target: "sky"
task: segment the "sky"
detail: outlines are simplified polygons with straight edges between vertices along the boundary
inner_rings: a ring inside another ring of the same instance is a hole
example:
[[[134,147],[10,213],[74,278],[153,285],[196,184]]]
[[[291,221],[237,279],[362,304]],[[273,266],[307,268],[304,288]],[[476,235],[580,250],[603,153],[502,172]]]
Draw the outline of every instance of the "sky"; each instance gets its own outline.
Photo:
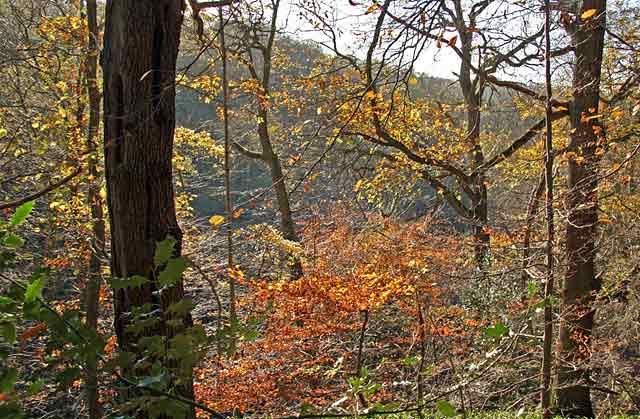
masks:
[[[339,46],[342,50],[350,53],[360,58],[364,58],[366,52],[362,46],[362,41],[358,36],[354,36],[354,32],[365,36],[362,29],[371,29],[373,25],[370,19],[378,14],[372,14],[368,16],[363,16],[364,8],[351,6],[347,0],[335,0],[335,16],[338,28],[342,31],[339,40]],[[445,48],[438,49],[432,44],[429,48],[425,49],[415,63],[415,72],[431,76],[452,79],[454,74],[459,68],[459,60],[452,50]],[[307,20],[298,16],[299,10],[295,5],[295,0],[281,0],[279,24],[285,32],[298,39],[320,42],[327,41],[326,36],[313,28]]]

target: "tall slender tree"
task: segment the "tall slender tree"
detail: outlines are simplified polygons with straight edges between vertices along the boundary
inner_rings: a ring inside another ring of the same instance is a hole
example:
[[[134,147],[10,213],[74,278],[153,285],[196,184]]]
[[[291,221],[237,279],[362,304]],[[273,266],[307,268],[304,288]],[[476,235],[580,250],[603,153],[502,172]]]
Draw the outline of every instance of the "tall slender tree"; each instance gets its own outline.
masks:
[[[553,170],[553,141],[552,98],[553,94],[552,85],[551,58],[551,13],[549,0],[545,0],[545,30],[544,42],[545,48],[544,56],[545,66],[545,89],[546,93],[545,112],[545,175],[546,195],[545,200],[547,229],[546,252],[546,278],[544,292],[545,301],[544,312],[544,329],[541,398],[542,415],[544,419],[548,419],[552,417],[551,406],[552,351],[553,333],[553,308],[551,301],[554,291],[554,269],[553,246],[555,234],[553,200],[554,195]]]
[[[104,213],[100,191],[98,165],[98,139],[100,124],[100,94],[98,82],[98,61],[99,49],[98,44],[99,32],[97,16],[97,5],[96,0],[86,0],[86,16],[88,31],[88,48],[85,66],[85,74],[89,104],[89,120],[87,141],[88,163],[88,169],[90,180],[88,195],[92,226],[92,250],[89,267],[89,276],[86,291],[87,326],[93,330],[97,330],[99,297],[102,269],[101,257],[105,247],[105,228]],[[88,360],[86,381],[87,385],[87,402],[90,419],[94,419],[100,417],[100,407],[98,402],[97,357],[92,353]]]
[[[269,102],[273,81],[273,64],[274,46],[278,33],[278,15],[281,5],[280,0],[270,0],[271,13],[262,10],[256,22],[245,16],[236,15],[231,23],[237,27],[242,38],[237,57],[248,72],[251,78],[259,88],[257,96],[257,120],[256,124],[257,138],[260,151],[254,151],[242,146],[236,142],[232,142],[236,149],[244,156],[262,161],[268,167],[280,217],[280,228],[283,238],[295,242],[299,242],[299,236],[296,230],[289,190],[287,184],[287,175],[283,169],[281,159],[275,147],[271,132],[269,127],[271,115]],[[297,279],[303,275],[302,263],[299,257],[295,255],[289,255],[289,265],[292,278]],[[259,55],[254,57],[256,50]]]
[[[571,112],[571,131],[568,152],[577,157],[569,161],[568,176],[566,246],[567,268],[562,291],[562,312],[559,334],[557,380],[557,401],[560,412],[567,416],[594,417],[594,412],[590,398],[590,379],[589,360],[591,337],[594,325],[594,311],[592,303],[599,286],[595,270],[597,207],[597,176],[599,158],[596,151],[604,131],[599,121],[600,84],[606,20],[606,0],[585,0],[574,17],[565,18],[567,30],[571,36],[575,55],[573,74],[573,100]]]

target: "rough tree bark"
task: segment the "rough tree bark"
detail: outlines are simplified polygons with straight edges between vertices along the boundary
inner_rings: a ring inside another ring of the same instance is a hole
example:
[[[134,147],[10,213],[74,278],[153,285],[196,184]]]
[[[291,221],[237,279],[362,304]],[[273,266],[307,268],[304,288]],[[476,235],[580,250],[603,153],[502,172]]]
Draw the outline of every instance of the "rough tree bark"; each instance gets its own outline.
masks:
[[[103,57],[105,122],[105,164],[111,232],[111,268],[113,277],[124,278],[139,275],[148,278],[150,282],[140,287],[118,290],[115,294],[115,329],[121,350],[137,354],[137,340],[140,336],[126,331],[132,308],[148,305],[159,312],[159,325],[141,333],[169,337],[175,332],[169,324],[168,306],[182,300],[184,292],[182,282],[158,294],[153,261],[156,243],[170,235],[177,240],[175,254],[180,255],[182,234],[176,219],[172,175],[172,158],[175,123],[175,72],[184,9],[183,0],[108,0],[106,12],[106,26]],[[175,388],[178,395],[193,400],[192,382],[183,383]],[[124,372],[135,378],[136,370]],[[188,326],[191,320],[187,315],[183,322]],[[171,367],[169,360],[163,359],[164,366]]]
[[[573,87],[573,105],[571,111],[571,130],[569,151],[579,158],[570,160],[568,171],[567,220],[566,239],[567,268],[562,291],[562,314],[559,333],[557,383],[557,407],[562,414],[568,416],[595,417],[590,397],[589,355],[594,319],[593,298],[599,287],[595,272],[595,249],[597,214],[597,174],[598,158],[596,151],[599,140],[597,133],[601,131],[597,117],[600,95],[599,87],[600,81],[606,19],[606,0],[585,0],[573,23],[569,27],[575,52]],[[584,12],[595,8],[596,14],[583,20],[581,16]]]

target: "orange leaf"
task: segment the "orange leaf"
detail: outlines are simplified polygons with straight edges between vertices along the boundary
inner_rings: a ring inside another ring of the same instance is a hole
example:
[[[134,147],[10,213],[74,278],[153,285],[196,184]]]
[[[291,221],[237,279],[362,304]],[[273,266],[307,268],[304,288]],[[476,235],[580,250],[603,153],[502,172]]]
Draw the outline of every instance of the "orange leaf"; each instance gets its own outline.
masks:
[[[20,340],[23,341],[23,342],[36,336],[43,330],[47,327],[44,323],[40,323],[28,329],[20,335]]]
[[[236,219],[240,217],[245,211],[245,209],[244,208],[240,208],[233,212],[233,218]]]
[[[366,10],[365,15],[372,13],[380,8],[380,7],[378,3],[375,3],[372,5]]]
[[[454,47],[456,44],[457,40],[457,36],[453,36],[448,42],[448,46],[450,47]]]

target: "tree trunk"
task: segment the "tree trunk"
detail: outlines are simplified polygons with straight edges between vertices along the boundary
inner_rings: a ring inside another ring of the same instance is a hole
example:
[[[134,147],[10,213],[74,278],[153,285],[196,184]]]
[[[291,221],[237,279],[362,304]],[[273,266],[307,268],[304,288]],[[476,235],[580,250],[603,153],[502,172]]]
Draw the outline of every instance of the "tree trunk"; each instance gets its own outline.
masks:
[[[259,134],[262,151],[262,155],[270,170],[273,187],[276,193],[277,204],[280,217],[281,230],[283,237],[287,240],[298,243],[299,239],[296,232],[291,210],[290,203],[289,194],[287,190],[286,180],[278,157],[274,150],[270,141],[267,126],[268,116],[266,110],[260,110],[261,121],[259,125]],[[297,279],[303,276],[302,264],[299,258],[294,255],[290,255],[290,268],[292,279]]]
[[[160,312],[158,325],[140,333],[145,336],[160,335],[167,339],[175,332],[170,325],[169,306],[183,299],[183,282],[159,293],[155,278],[154,255],[156,244],[170,235],[177,240],[175,255],[180,255],[182,234],[176,219],[172,175],[172,158],[175,123],[175,71],[183,12],[183,2],[179,0],[109,0],[107,4],[105,37],[103,59],[105,107],[105,164],[111,232],[111,268],[113,277],[126,278],[137,275],[147,278],[150,282],[140,287],[122,289],[115,292],[115,328],[121,350],[140,356],[137,342],[141,335],[128,332],[132,308],[144,306]],[[175,386],[176,394],[193,400],[192,371],[182,372],[185,378],[179,386]],[[135,379],[141,372],[132,368],[124,373]],[[172,368],[171,362],[165,358],[161,360],[164,368]],[[183,320],[184,324],[190,325],[188,314]],[[174,385],[174,379],[170,378],[170,386]],[[143,411],[139,417],[148,417]],[[195,416],[192,410],[187,416]]]
[[[589,357],[592,331],[594,323],[594,311],[592,303],[599,284],[595,274],[595,248],[597,213],[597,172],[598,158],[596,154],[599,139],[594,128],[599,125],[597,117],[589,118],[598,113],[599,97],[599,87],[604,40],[606,0],[585,0],[578,15],[578,20],[570,30],[576,50],[573,85],[572,128],[568,153],[574,153],[579,158],[570,160],[568,171],[568,190],[567,201],[568,215],[566,235],[567,268],[562,291],[562,314],[559,333],[557,383],[557,401],[560,412],[568,416],[595,417],[590,398],[589,379]],[[579,15],[590,9],[595,9],[597,14],[583,22]]]
[[[553,162],[553,126],[551,48],[551,19],[550,0],[545,0],[544,6],[545,10],[545,54],[545,89],[546,93],[545,108],[545,188],[546,192],[545,203],[547,227],[546,254],[546,278],[544,290],[544,329],[543,346],[541,398],[542,419],[548,419],[552,418],[551,403],[551,389],[553,358],[552,352],[553,338],[553,307],[552,300],[555,283],[553,249],[555,235],[553,202],[554,198]]]
[[[86,7],[88,30],[88,53],[85,66],[89,104],[89,115],[88,136],[87,140],[89,184],[88,196],[91,213],[92,233],[92,249],[89,267],[89,277],[86,289],[87,326],[93,331],[97,331],[99,292],[101,280],[101,263],[100,259],[105,247],[105,230],[104,213],[100,194],[97,147],[97,138],[99,133],[100,117],[100,93],[97,80],[98,74],[98,42],[99,32],[97,20],[97,7],[96,0],[87,0]],[[91,354],[87,361],[86,389],[87,393],[87,404],[90,419],[95,419],[101,416],[100,406],[98,402],[97,355]]]
[[[471,53],[473,49],[472,38],[473,33],[468,30],[462,17],[462,12],[460,8],[459,13],[458,33],[461,38],[463,58],[459,77],[459,81],[467,110],[467,142],[473,145],[471,153],[474,169],[481,167],[486,160],[480,143],[481,125],[481,113],[480,109],[482,98],[482,86],[477,85],[482,82],[478,78],[474,80],[471,75],[471,69],[468,63],[472,61]],[[487,231],[488,215],[488,198],[484,175],[480,172],[471,187],[476,196],[470,197],[472,206],[471,210],[473,217],[474,255],[478,271],[484,277],[490,261],[490,235]]]

